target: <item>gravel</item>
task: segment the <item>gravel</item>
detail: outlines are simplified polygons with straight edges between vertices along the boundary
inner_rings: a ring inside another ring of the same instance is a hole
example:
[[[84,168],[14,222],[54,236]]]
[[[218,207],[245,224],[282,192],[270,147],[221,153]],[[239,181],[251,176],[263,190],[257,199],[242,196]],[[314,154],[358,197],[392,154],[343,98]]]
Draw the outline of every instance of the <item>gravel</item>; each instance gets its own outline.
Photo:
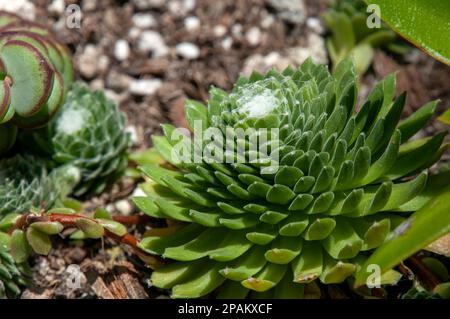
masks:
[[[142,96],[152,95],[156,93],[157,90],[161,87],[162,81],[158,79],[140,79],[138,80],[131,80],[129,85],[129,89],[130,93],[135,95]]]
[[[176,46],[176,50],[177,54],[184,58],[191,60],[196,59],[200,56],[200,50],[197,45],[187,42],[182,42],[184,43],[180,43]]]
[[[116,41],[114,49],[114,55],[117,60],[122,61],[127,60],[130,55],[130,48],[129,43],[125,40],[121,39]]]
[[[169,49],[166,45],[164,40],[160,33],[154,31],[148,30],[150,31],[145,31],[140,34],[138,42],[138,48],[141,52],[148,53],[152,53],[152,56],[156,58],[165,56],[169,53]]]

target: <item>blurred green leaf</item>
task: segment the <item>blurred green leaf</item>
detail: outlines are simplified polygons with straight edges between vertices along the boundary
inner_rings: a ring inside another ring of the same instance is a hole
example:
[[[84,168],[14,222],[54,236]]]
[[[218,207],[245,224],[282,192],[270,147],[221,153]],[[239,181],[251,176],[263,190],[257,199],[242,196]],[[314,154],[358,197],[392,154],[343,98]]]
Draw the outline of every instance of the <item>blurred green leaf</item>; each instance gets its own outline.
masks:
[[[450,125],[450,109],[449,109],[447,110],[446,110],[443,114],[438,117],[438,121],[439,120],[444,123]]]
[[[165,162],[164,160],[155,148],[150,148],[143,151],[134,152],[129,155],[129,160],[137,164],[137,165],[156,164],[162,164]]]
[[[393,29],[415,45],[424,50],[429,54],[446,64],[450,64],[450,42],[448,38],[450,31],[449,23],[450,19],[450,1],[446,0],[398,0],[394,1],[390,0],[365,0],[369,4],[375,4],[379,6],[381,11],[381,18]]]
[[[396,228],[390,235],[386,242],[376,250],[365,263],[361,270],[357,273],[356,278],[355,286],[360,286],[365,284],[366,280],[372,273],[366,271],[369,265],[378,265],[381,269],[382,273],[392,268],[407,258],[437,239],[450,232],[450,216],[448,208],[450,201],[450,189],[448,188],[444,193],[432,199],[424,206]]]

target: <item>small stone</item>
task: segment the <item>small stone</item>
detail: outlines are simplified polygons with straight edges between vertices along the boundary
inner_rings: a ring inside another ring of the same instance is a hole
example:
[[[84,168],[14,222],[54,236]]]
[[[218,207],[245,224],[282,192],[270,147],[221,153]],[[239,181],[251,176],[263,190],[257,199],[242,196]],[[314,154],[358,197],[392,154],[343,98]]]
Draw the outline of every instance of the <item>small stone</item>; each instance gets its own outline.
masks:
[[[242,73],[248,77],[253,71],[257,71],[264,74],[268,72],[270,69],[274,68],[280,71],[284,70],[291,62],[287,57],[283,56],[278,52],[273,51],[268,54],[264,56],[260,54],[251,55],[251,56],[247,58],[242,69]]]
[[[102,74],[107,72],[109,67],[110,61],[109,57],[107,55],[102,54],[99,58],[97,64],[98,62],[98,69],[99,73],[103,73]]]
[[[200,19],[195,16],[192,16],[185,18],[184,23],[185,28],[190,31],[192,31],[198,29],[200,26]]]
[[[159,8],[165,5],[166,0],[132,0],[132,2],[138,9],[143,10],[154,8]]]
[[[181,43],[176,46],[176,50],[177,54],[184,58],[189,59],[197,59],[200,55],[200,49],[195,44],[187,42],[182,42],[184,43]]]
[[[173,15],[178,16],[184,16],[195,8],[196,1],[194,0],[173,0],[168,2],[168,6],[169,10]]]
[[[82,6],[82,11],[92,11],[96,10],[97,6],[97,2],[96,1],[88,0],[83,0],[82,3],[81,8]]]
[[[90,86],[92,90],[104,90],[105,86],[105,84],[103,79],[97,78],[90,82],[89,86]]]
[[[102,90],[104,91],[105,95],[107,98],[120,104],[124,100],[124,96],[120,94],[119,94],[114,91],[107,89]]]
[[[133,145],[137,145],[139,142],[139,140],[137,130],[135,126],[133,125],[129,125],[125,128],[125,132],[129,134],[130,138],[131,141]]]
[[[110,203],[111,204],[107,204],[105,208],[109,213],[114,213],[115,211],[115,207],[114,205]]]
[[[222,40],[221,45],[224,50],[228,50],[231,49],[233,43],[233,39],[231,37],[227,37]]]
[[[296,47],[288,49],[288,53],[291,60],[292,59],[295,64],[299,65],[303,63],[308,57],[311,57],[315,63],[324,64],[328,64],[328,59],[324,39],[320,36],[314,33],[310,33],[308,37],[308,47]]]
[[[124,215],[129,215],[131,214],[133,210],[133,206],[130,204],[128,200],[120,200],[115,203],[115,205],[116,209],[121,213]]]
[[[93,78],[98,72],[98,64],[100,57],[101,53],[99,48],[92,44],[87,44],[84,50],[78,58],[79,71],[84,77],[89,78]]]
[[[50,5],[48,5],[47,9],[50,13],[55,14],[61,15],[65,10],[65,4],[64,0],[53,0]]]
[[[217,25],[213,28],[213,32],[216,37],[220,37],[224,36],[227,32],[227,28],[223,25]]]
[[[142,96],[152,95],[161,87],[162,83],[162,81],[158,79],[140,79],[138,80],[134,80],[130,81],[129,87],[129,91],[133,94],[135,95]]]
[[[191,11],[195,9],[196,1],[197,0],[183,0],[183,7],[187,12]]]
[[[154,17],[150,14],[146,13],[147,14],[142,13],[138,13],[132,16],[133,25],[141,29],[146,29],[154,27],[158,24],[157,23]]]
[[[121,39],[116,41],[114,49],[114,55],[117,60],[122,61],[127,60],[130,54],[130,48],[128,42],[125,40]]]
[[[106,86],[111,89],[120,91],[123,90],[127,89],[129,86],[129,84],[132,79],[131,77],[125,74],[120,73],[114,70],[111,70],[108,74],[106,80]]]
[[[165,42],[160,33],[153,31],[148,30],[143,32],[140,36],[138,42],[138,49],[145,53],[152,52],[154,58],[166,56],[168,54],[169,50],[165,43]]]
[[[307,15],[306,12],[306,8],[304,0],[268,0],[268,3],[277,11],[277,15],[286,22],[294,24],[301,24],[304,22]]]
[[[140,197],[147,196],[147,194],[139,187],[137,187],[133,192],[131,196],[132,197]]]
[[[271,15],[267,15],[266,18],[265,16],[261,22],[261,27],[265,29],[268,29],[273,24],[275,20],[273,16]]]
[[[242,36],[242,32],[243,28],[241,24],[237,23],[238,24],[234,24],[231,29],[232,35],[236,38],[241,38]]]
[[[320,19],[319,19],[315,17],[311,17],[306,20],[306,24],[308,28],[309,28],[316,33],[321,34],[323,34],[325,31]]]
[[[260,45],[262,35],[260,29],[256,27],[251,27],[246,33],[245,37],[248,43],[252,46],[257,46],[259,43]]]
[[[129,29],[128,33],[128,37],[133,40],[135,40],[141,35],[142,31],[142,30],[136,27],[133,27]]]
[[[22,18],[30,20],[35,20],[36,14],[36,9],[34,4],[28,0],[1,0],[0,3],[0,10],[2,10],[14,13],[20,15]]]

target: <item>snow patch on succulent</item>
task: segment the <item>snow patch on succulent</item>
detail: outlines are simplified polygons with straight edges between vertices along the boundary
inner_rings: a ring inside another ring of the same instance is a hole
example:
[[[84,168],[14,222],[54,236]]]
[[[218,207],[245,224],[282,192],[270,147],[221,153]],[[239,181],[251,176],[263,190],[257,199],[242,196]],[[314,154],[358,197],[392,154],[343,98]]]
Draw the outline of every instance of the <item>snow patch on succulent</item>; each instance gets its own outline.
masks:
[[[63,113],[61,117],[58,120],[57,127],[57,131],[66,134],[73,134],[83,129],[85,123],[89,114],[86,110],[80,109],[70,109]]]
[[[236,107],[235,112],[246,115],[252,118],[259,118],[264,117],[285,104],[285,99],[281,97],[277,94],[278,90],[269,88],[271,83],[274,79],[270,78],[247,85],[237,92],[233,93],[230,97],[232,98],[236,97],[235,103]]]

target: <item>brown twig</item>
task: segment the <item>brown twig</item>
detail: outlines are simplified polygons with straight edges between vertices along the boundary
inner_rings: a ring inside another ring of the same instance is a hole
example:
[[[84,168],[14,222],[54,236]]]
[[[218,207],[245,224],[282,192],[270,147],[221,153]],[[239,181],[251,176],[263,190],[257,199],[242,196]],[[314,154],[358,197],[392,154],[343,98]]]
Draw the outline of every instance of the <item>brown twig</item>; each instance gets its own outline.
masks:
[[[420,279],[426,288],[430,290],[431,291],[438,285],[443,282],[433,273],[433,272],[429,270],[427,266],[421,261],[421,259],[416,256],[413,256],[408,259],[409,263],[414,270],[414,272]]]

